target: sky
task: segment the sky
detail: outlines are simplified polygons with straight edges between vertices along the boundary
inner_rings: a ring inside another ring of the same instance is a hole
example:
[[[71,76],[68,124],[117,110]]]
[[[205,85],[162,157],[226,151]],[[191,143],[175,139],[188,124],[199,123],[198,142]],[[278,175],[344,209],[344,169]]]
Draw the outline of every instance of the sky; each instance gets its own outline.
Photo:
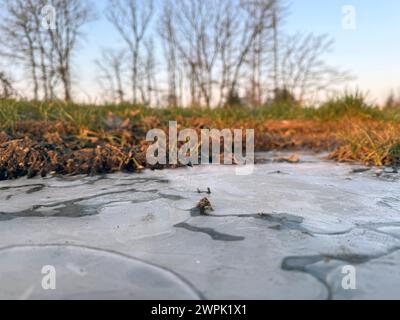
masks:
[[[289,15],[285,27],[290,32],[308,32],[329,34],[335,41],[334,50],[328,59],[331,64],[336,65],[351,71],[357,77],[353,84],[369,94],[369,98],[382,102],[392,90],[400,93],[400,0],[394,0],[311,0],[292,0]],[[355,11],[355,29],[344,29],[342,25],[343,19],[348,16],[342,12],[344,6],[352,6]]]
[[[364,92],[368,92],[368,97],[377,102],[383,102],[392,89],[400,94],[400,0],[287,0],[290,5],[286,21],[282,27],[287,33],[292,34],[299,32],[311,32],[315,34],[328,34],[335,40],[334,51],[326,57],[330,64],[350,71],[357,79],[351,83],[343,85],[350,88],[357,87]],[[75,57],[76,69],[76,94],[86,101],[97,102],[99,89],[96,79],[98,75],[93,61],[100,56],[102,48],[120,48],[123,44],[117,33],[104,16],[107,0],[96,0],[95,2],[98,13],[98,19],[86,26],[84,31],[86,35]],[[348,21],[349,14],[343,13],[344,6],[352,6],[354,10],[354,29],[343,28],[343,23]]]

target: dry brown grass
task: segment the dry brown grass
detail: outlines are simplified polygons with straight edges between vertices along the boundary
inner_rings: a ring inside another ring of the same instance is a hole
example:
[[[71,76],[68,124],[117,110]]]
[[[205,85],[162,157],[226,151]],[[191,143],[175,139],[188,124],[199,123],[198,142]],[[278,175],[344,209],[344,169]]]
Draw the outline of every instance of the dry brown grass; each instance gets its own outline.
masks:
[[[343,162],[362,162],[368,165],[382,166],[385,165],[400,165],[400,125],[396,123],[373,120],[362,120],[355,118],[343,119],[337,134],[337,138],[342,144],[331,154],[331,158]]]
[[[96,107],[90,106],[46,104],[42,103],[37,106],[33,103],[26,102],[0,103],[0,180],[25,176],[44,175],[52,171],[63,174],[91,173],[91,174],[111,172],[120,170],[137,171],[146,166],[144,155],[149,145],[145,140],[146,132],[151,129],[158,128],[168,132],[168,121],[173,120],[178,122],[178,129],[191,128],[199,131],[204,128],[226,129],[255,129],[255,151],[311,149],[317,151],[331,151],[331,159],[339,161],[359,162],[371,165],[400,165],[400,137],[399,112],[382,110],[366,105],[362,100],[345,97],[317,109],[292,106],[275,106],[258,109],[245,108],[211,109],[203,110],[196,108],[179,108],[153,109],[126,105]]]

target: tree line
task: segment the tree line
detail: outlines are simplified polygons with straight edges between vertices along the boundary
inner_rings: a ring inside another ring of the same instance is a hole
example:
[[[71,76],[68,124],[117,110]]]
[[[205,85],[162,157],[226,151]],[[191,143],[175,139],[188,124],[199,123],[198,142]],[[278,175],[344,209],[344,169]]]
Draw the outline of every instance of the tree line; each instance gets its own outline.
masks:
[[[328,36],[309,34],[286,35],[282,25],[288,14],[288,6],[284,0],[108,0],[106,10],[102,13],[97,12],[95,3],[88,0],[0,0],[1,17],[0,28],[0,59],[23,67],[30,85],[31,95],[34,100],[46,100],[61,99],[68,102],[73,100],[74,76],[80,74],[74,68],[75,56],[82,47],[84,26],[103,15],[122,41],[122,48],[102,48],[101,55],[94,61],[97,67],[99,85],[106,101],[114,103],[130,102],[134,104],[155,105],[203,106],[207,107],[240,104],[259,106],[278,100],[293,100],[302,101],[333,87],[348,78],[348,74],[327,64],[323,57],[332,49],[333,42]],[[9,77],[0,72],[0,97],[8,97],[15,94]]]

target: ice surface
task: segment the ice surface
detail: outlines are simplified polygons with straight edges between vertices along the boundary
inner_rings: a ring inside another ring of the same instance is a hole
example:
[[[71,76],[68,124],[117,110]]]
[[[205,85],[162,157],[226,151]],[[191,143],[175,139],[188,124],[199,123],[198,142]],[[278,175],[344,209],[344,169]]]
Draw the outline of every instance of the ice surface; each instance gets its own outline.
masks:
[[[248,176],[236,176],[234,166],[202,166],[160,171],[147,171],[141,174],[116,174],[93,177],[80,176],[25,179],[0,182],[0,298],[50,299],[67,298],[130,298],[197,299],[337,299],[400,298],[400,199],[399,176],[395,174],[376,176],[374,170],[353,170],[361,167],[324,161],[320,155],[302,154],[299,165],[264,161],[255,167],[254,173]],[[41,268],[45,265],[54,265],[57,271],[57,290],[43,290]],[[344,265],[356,266],[357,290],[344,290],[341,285],[344,275],[341,271]],[[211,216],[199,216],[193,209],[198,201],[207,195],[215,210]],[[267,160],[277,156],[266,152],[257,156]],[[206,191],[209,186],[212,194],[200,194],[197,190]]]

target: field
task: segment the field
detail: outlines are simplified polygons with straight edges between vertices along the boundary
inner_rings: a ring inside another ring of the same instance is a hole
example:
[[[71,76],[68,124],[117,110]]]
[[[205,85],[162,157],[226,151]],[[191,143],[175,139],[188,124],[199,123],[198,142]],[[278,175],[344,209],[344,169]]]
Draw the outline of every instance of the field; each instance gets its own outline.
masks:
[[[260,108],[239,107],[209,108],[149,108],[127,104],[98,106],[69,104],[54,102],[0,101],[0,180],[11,179],[26,175],[30,177],[52,173],[67,174],[95,174],[119,171],[139,171],[148,166],[145,160],[145,153],[149,143],[145,141],[146,131],[155,128],[167,129],[169,120],[177,120],[179,128],[255,129],[255,141],[256,151],[282,150],[302,150],[329,151],[331,160],[354,162],[377,166],[400,165],[400,141],[399,130],[400,109],[395,107],[380,108],[367,104],[361,93],[343,95],[343,96],[326,102],[318,108],[300,106],[295,104],[282,102]]]

